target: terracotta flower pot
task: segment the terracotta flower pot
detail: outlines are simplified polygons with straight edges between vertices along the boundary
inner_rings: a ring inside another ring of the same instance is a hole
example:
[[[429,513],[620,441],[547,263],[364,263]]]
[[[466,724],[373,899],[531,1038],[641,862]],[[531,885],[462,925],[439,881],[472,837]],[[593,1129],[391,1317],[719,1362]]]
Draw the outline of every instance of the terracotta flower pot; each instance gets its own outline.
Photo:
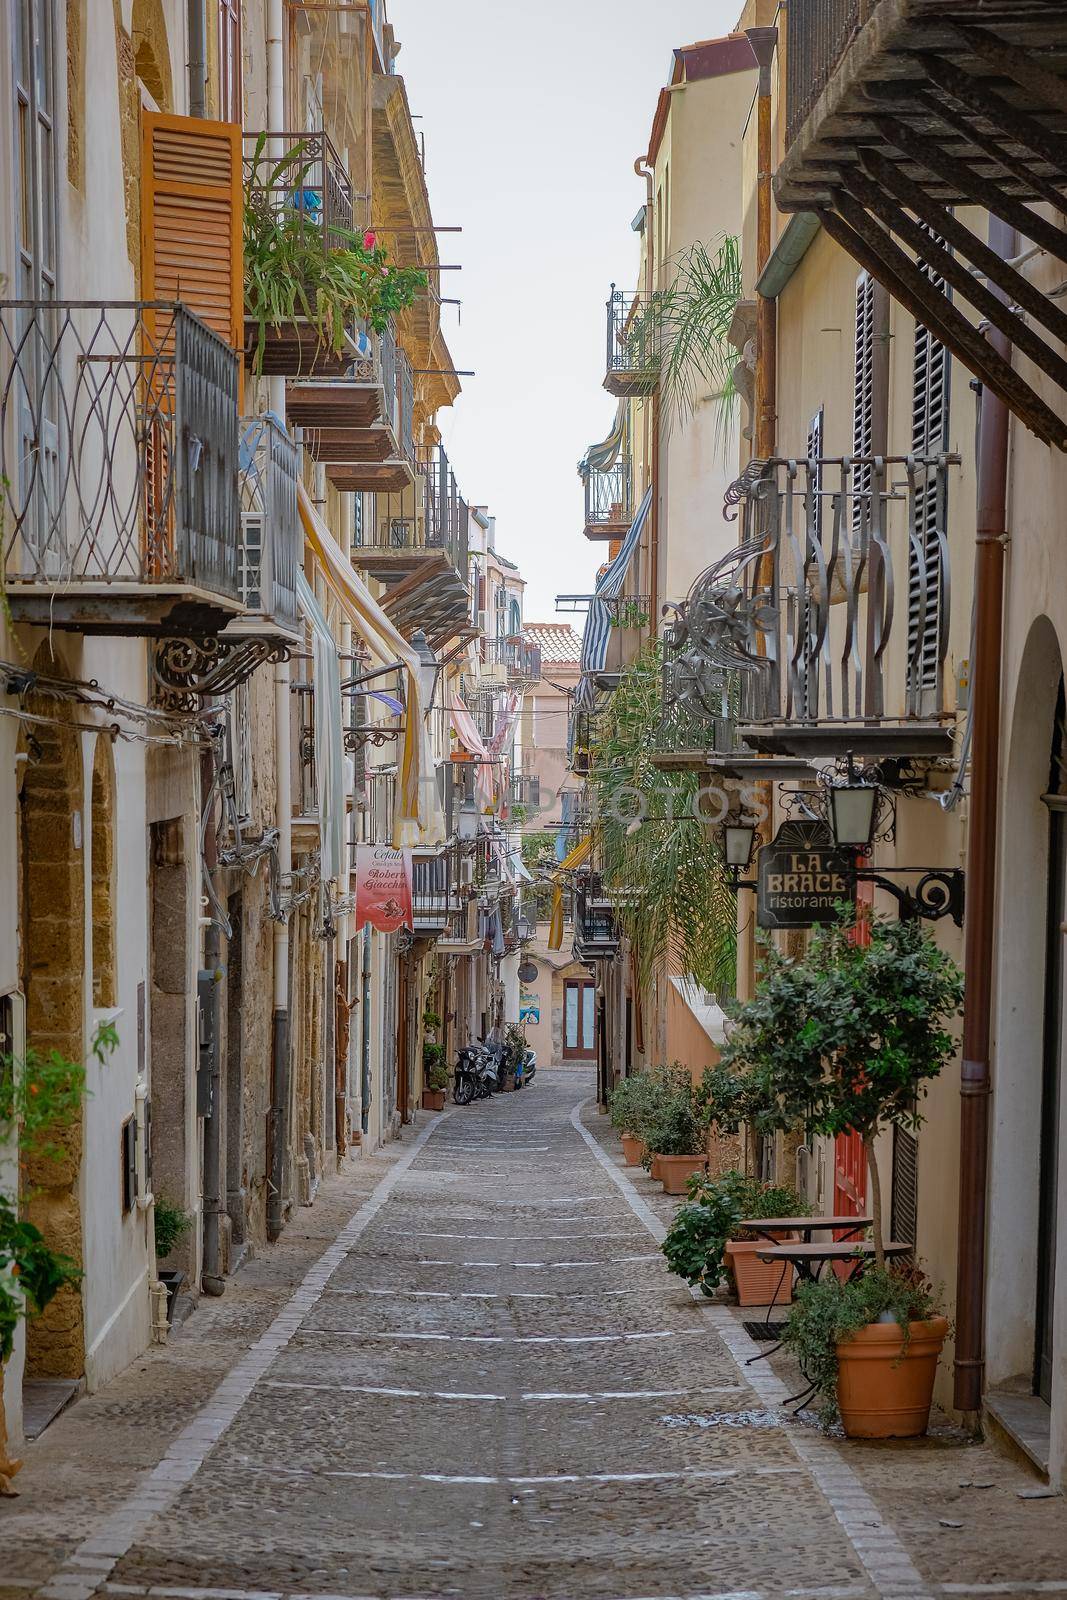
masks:
[[[439,1111],[443,1110],[445,1103],[446,1090],[436,1090],[424,1089],[422,1093],[422,1108],[426,1110]]]
[[[726,1263],[733,1275],[739,1304],[743,1306],[781,1304],[791,1304],[793,1269],[780,1263],[765,1263],[759,1259],[757,1251],[767,1248],[767,1240],[729,1240],[725,1248]]]
[[[907,1350],[901,1355],[905,1337],[896,1322],[870,1324],[848,1340],[838,1343],[838,1403],[846,1436],[854,1438],[890,1438],[919,1436],[927,1430],[937,1363],[948,1329],[947,1318],[937,1317],[911,1323]]]
[[[626,1166],[640,1166],[645,1151],[645,1147],[642,1141],[634,1135],[626,1133],[620,1135]]]
[[[652,1152],[649,1172],[650,1176],[653,1180],[659,1181],[661,1177],[660,1165],[661,1157],[658,1153]]]
[[[658,1177],[662,1182],[665,1193],[675,1195],[685,1193],[688,1179],[692,1174],[703,1170],[706,1163],[706,1155],[669,1155],[661,1154],[656,1158],[659,1165]]]

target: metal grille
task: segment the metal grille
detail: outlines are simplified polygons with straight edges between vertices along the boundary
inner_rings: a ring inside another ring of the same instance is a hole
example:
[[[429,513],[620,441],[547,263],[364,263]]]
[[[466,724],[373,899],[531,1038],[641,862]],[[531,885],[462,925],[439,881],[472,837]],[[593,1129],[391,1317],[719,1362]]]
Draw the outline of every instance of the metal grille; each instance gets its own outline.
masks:
[[[855,482],[860,494],[854,501],[852,511],[854,537],[860,534],[859,522],[864,513],[864,494],[870,491],[870,460],[873,455],[874,339],[875,285],[868,272],[860,272],[856,285],[854,365],[853,454],[864,463],[856,469]]]
[[[585,523],[588,528],[603,526],[628,527],[633,519],[633,493],[631,461],[629,455],[623,455],[607,468],[601,470],[591,469],[585,476]]]
[[[235,598],[238,593],[237,398],[239,357],[195,315],[172,302],[0,302],[0,492],[3,496],[5,577],[8,584],[190,583]]]
[[[303,228],[321,235],[325,249],[343,248],[351,244],[353,225],[352,187],[340,155],[321,129],[272,133],[246,132],[243,137],[245,186],[249,205],[273,211],[277,216],[298,218]]]
[[[613,283],[607,303],[606,369],[608,374],[651,378],[655,370],[656,350],[655,321],[646,315],[650,302],[646,291],[629,292],[617,289]]]
[[[791,144],[822,93],[860,23],[861,0],[790,0],[788,19],[786,63],[786,144]]]

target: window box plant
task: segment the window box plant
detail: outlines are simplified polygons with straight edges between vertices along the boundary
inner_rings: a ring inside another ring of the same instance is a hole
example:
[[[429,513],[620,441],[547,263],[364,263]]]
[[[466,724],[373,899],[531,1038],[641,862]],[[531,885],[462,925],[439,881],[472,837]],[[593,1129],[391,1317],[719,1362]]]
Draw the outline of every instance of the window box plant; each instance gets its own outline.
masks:
[[[873,1224],[874,1268],[846,1295],[846,1314],[822,1314],[838,1292],[828,1278],[816,1298],[803,1291],[791,1316],[793,1349],[821,1350],[825,1365],[807,1369],[828,1395],[828,1368],[848,1370],[849,1413],[841,1412],[847,1433],[854,1426],[866,1437],[907,1436],[925,1431],[937,1361],[908,1357],[914,1339],[917,1352],[933,1339],[939,1349],[949,1325],[934,1314],[928,1291],[900,1290],[901,1275],[887,1272],[884,1251],[882,1191],[875,1149],[880,1130],[896,1125],[915,1130],[921,1123],[920,1098],[954,1053],[956,1044],[947,1024],[960,1013],[963,991],[962,973],[915,921],[871,922],[869,942],[860,941],[844,920],[816,934],[802,962],[770,950],[756,998],[738,1009],[736,1026],[723,1053],[723,1062],[767,1099],[756,1123],[765,1128],[806,1122],[810,1130],[830,1137],[853,1129],[861,1136],[866,1157]],[[926,1384],[925,1409],[912,1390],[919,1372]]]

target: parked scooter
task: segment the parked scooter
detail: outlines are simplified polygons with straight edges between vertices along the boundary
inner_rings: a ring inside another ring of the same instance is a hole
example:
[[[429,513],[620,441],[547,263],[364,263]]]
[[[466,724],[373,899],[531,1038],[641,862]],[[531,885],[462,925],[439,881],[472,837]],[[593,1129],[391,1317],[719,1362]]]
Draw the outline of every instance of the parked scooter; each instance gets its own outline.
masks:
[[[500,1067],[494,1046],[483,1045],[479,1048],[478,1077],[476,1092],[478,1098],[489,1099],[499,1086]]]
[[[466,1045],[459,1050],[454,1073],[453,1099],[457,1105],[467,1105],[479,1094],[480,1074],[483,1052],[479,1045]]]

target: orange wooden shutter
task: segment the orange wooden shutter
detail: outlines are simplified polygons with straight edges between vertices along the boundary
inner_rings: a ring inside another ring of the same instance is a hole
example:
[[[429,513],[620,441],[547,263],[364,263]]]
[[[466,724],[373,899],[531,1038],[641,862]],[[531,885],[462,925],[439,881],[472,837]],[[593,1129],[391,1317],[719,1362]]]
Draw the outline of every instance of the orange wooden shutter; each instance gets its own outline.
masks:
[[[142,297],[148,300],[180,300],[239,352],[243,346],[243,209],[241,128],[237,124],[202,120],[142,110]]]

